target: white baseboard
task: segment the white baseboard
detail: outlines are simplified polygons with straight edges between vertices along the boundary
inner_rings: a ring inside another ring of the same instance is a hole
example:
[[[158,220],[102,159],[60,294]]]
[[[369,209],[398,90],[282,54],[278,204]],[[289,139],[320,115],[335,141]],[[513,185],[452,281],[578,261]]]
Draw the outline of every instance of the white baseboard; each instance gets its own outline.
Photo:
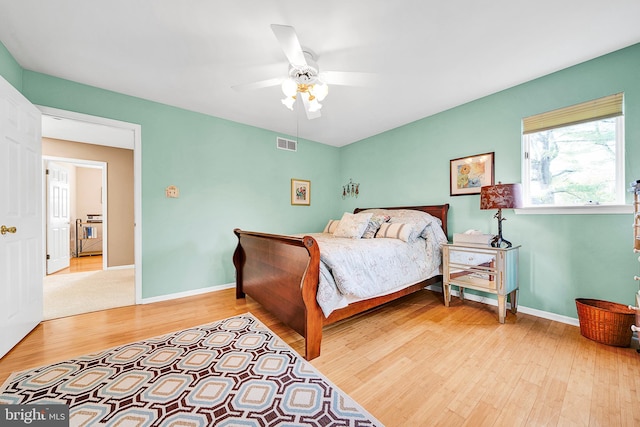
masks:
[[[518,305],[518,312],[526,314],[530,314],[534,316],[575,326],[579,326],[579,319],[543,311],[520,305]],[[465,299],[474,301],[497,307],[498,304],[496,299],[479,295],[469,293],[465,293]],[[442,287],[437,285],[429,285],[426,289],[442,292]],[[451,289],[452,295],[459,296],[459,291]],[[510,309],[510,303],[507,303],[507,308]]]
[[[229,283],[225,284],[192,290],[178,293],[164,295],[156,297],[147,298],[143,298],[140,303],[142,304],[146,304],[164,301],[181,298],[219,291],[225,289],[235,288],[235,283]]]

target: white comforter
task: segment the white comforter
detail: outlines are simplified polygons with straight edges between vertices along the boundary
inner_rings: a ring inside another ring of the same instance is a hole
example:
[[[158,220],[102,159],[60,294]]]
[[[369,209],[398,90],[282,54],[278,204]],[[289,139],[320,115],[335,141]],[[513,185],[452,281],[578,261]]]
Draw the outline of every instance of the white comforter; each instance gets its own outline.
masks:
[[[311,234],[318,242],[321,257],[319,286],[317,300],[327,318],[333,310],[347,306],[350,299],[362,299],[384,294],[421,281],[440,273],[442,257],[441,252],[441,244],[447,241],[441,229],[428,232],[428,238],[419,238],[409,243],[396,239],[353,239],[336,237],[328,233]]]

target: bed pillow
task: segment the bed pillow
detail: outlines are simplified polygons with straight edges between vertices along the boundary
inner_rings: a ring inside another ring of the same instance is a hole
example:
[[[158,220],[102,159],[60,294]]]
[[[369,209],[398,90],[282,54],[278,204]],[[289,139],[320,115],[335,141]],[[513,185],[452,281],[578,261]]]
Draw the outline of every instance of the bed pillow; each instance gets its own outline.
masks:
[[[361,211],[364,212],[370,212],[376,215],[385,214],[391,216],[389,222],[394,223],[412,224],[412,234],[409,241],[413,241],[419,237],[426,237],[427,233],[426,228],[428,226],[433,222],[438,223],[441,227],[441,221],[437,218],[425,212],[411,209],[392,209],[374,208]]]
[[[389,221],[390,216],[386,215],[373,215],[369,221],[364,233],[363,232],[362,238],[374,238],[376,233],[379,229],[382,224]]]
[[[435,242],[439,246],[443,244],[448,242],[448,238],[442,229],[441,226],[434,222],[426,227],[422,232],[422,236],[428,241]]]
[[[421,211],[400,209],[392,214],[391,222],[410,223],[413,225],[413,233],[410,240],[414,240],[420,237],[426,237],[426,229],[432,222],[438,219],[429,214]]]
[[[369,213],[365,213],[353,214],[345,212],[339,222],[339,224],[333,234],[336,237],[355,238],[356,239],[361,238],[373,214]]]
[[[377,238],[392,238],[399,239],[406,242],[409,242],[414,234],[414,225],[410,223],[390,222],[381,224],[379,229],[375,236]]]
[[[340,220],[329,220],[329,221],[323,231],[324,233],[328,233],[333,234],[338,226],[340,222]]]

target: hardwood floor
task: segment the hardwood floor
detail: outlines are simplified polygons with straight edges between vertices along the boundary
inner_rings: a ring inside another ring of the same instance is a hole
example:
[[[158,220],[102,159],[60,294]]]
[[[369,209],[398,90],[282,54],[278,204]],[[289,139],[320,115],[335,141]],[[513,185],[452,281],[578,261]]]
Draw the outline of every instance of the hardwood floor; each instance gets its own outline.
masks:
[[[103,269],[103,259],[102,255],[91,255],[93,256],[71,257],[70,260],[70,264],[67,268],[57,271],[51,275],[59,275],[79,272],[94,271]]]
[[[370,312],[325,328],[321,357],[310,362],[341,389],[351,396],[387,426],[640,426],[640,355],[634,349],[609,347],[588,340],[581,336],[577,327],[522,314],[515,316],[509,313],[505,325],[497,322],[497,308],[454,298],[449,308],[444,307],[441,294],[425,290]],[[302,353],[304,344],[300,336],[277,321],[252,300],[236,300],[232,288],[208,294],[152,304],[125,307],[43,322],[0,361],[0,384],[11,372],[42,365],[247,312],[251,312],[296,350]]]

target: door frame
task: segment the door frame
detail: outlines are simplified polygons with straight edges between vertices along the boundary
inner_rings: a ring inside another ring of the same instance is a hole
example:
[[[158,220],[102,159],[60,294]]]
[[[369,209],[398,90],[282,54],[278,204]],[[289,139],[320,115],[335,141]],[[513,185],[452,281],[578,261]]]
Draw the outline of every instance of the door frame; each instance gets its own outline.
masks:
[[[102,217],[102,254],[103,264],[102,269],[105,270],[108,268],[108,218],[107,214],[108,210],[107,185],[107,163],[103,161],[96,161],[72,158],[68,158],[45,155],[42,155],[44,174],[49,162],[67,163],[79,167],[97,169],[101,169],[101,175],[102,193],[101,195],[102,209],[101,213]],[[43,204],[47,202],[48,195],[44,194]],[[46,231],[47,223],[45,218],[44,224],[46,237]],[[75,226],[75,222],[70,224],[70,229]],[[45,254],[45,269],[46,267],[46,252]]]
[[[95,116],[54,108],[44,106],[36,105],[43,115],[65,119],[73,120],[131,131],[132,133],[132,145],[127,147],[117,146],[121,148],[133,149],[134,161],[134,258],[135,304],[142,304],[142,222],[141,199],[141,158],[142,150],[141,125],[132,123]],[[46,226],[43,226],[43,239],[46,238]],[[110,146],[108,142],[98,144]]]

